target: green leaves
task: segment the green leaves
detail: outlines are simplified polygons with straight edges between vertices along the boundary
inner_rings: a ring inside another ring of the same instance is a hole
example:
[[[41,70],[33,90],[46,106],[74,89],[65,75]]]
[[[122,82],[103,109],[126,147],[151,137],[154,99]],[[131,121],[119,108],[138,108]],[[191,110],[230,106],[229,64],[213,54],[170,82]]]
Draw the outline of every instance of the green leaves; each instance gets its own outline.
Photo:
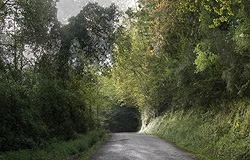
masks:
[[[111,82],[114,82],[117,92],[117,97],[128,104],[133,104],[139,106],[147,112],[145,117],[152,118],[165,110],[172,108],[184,108],[198,106],[208,106],[212,103],[222,98],[243,95],[247,95],[249,91],[248,86],[249,66],[247,61],[249,60],[248,52],[249,48],[248,41],[249,16],[245,7],[249,8],[247,1],[230,0],[228,1],[220,0],[216,1],[208,0],[198,0],[192,1],[188,0],[178,1],[155,1],[143,0],[139,2],[140,9],[134,12],[130,10],[127,13],[133,18],[125,21],[129,26],[120,33],[116,42],[115,55],[116,64],[112,72]]]
[[[24,0],[26,1],[17,1],[17,4],[20,8],[20,13],[22,18],[18,22],[20,26],[19,26],[22,33],[22,36],[25,37],[25,43],[28,44],[33,44],[37,45],[37,44],[41,45],[41,44],[45,45],[50,39],[51,30],[54,28],[57,22],[56,13],[56,4],[54,0],[45,0],[47,1],[35,0],[30,1]]]
[[[71,39],[64,43],[67,43],[62,46],[69,45],[67,46],[73,45],[73,40],[77,41],[81,50],[83,55],[91,61],[91,63],[95,63],[96,65],[105,63],[107,58],[112,55],[112,52],[115,35],[114,30],[115,32],[115,26],[118,20],[119,13],[116,6],[112,5],[106,8],[100,6],[96,3],[88,3],[80,12],[76,17],[72,17],[69,21],[69,24],[63,28],[62,28],[62,32],[68,32],[68,34],[72,34]],[[61,38],[64,39],[64,37]]]
[[[0,115],[1,119],[0,144],[0,151],[16,150],[41,146],[49,140],[53,138],[69,140],[74,137],[76,133],[83,133],[100,127],[101,121],[100,108],[108,106],[105,95],[100,92],[99,76],[108,72],[111,65],[111,57],[113,53],[113,46],[115,38],[115,31],[118,20],[119,13],[116,6],[112,5],[106,8],[100,6],[96,3],[88,3],[79,14],[71,19],[69,24],[61,27],[56,17],[56,2],[53,0],[30,0],[16,1],[14,0],[5,7],[7,9],[5,14],[0,11],[0,20],[11,22],[12,27],[4,26],[5,22],[0,24],[4,34],[0,41],[0,98],[1,102]],[[0,8],[4,2],[0,1]],[[7,14],[6,18],[1,15]],[[25,57],[30,55],[29,59]]]
[[[196,58],[194,63],[196,66],[196,71],[195,71],[196,73],[204,71],[204,70],[213,66],[217,64],[218,59],[217,55],[216,55],[210,51],[210,47],[208,45],[210,44],[207,44],[203,42],[204,43],[199,43],[196,47],[194,51],[196,54]]]
[[[226,22],[236,14],[235,9],[236,8],[242,3],[242,0],[197,0],[193,1],[187,0],[185,0],[181,2],[179,7],[178,8],[178,12],[182,14],[179,15],[182,16],[184,12],[185,13],[194,12],[198,13],[203,10],[204,10],[210,13],[209,14],[213,15],[213,19],[210,23],[209,28],[215,28],[220,26],[224,23],[222,22]]]

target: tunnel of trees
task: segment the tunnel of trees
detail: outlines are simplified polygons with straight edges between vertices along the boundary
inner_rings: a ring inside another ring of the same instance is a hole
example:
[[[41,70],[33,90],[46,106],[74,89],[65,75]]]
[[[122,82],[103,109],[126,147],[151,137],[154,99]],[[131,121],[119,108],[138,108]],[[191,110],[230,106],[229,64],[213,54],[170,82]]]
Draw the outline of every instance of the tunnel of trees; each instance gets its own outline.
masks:
[[[174,111],[181,109],[185,111],[191,109],[209,111],[213,105],[216,110],[225,114],[231,110],[225,105],[218,105],[231,100],[249,98],[250,94],[250,11],[250,4],[248,0],[138,0],[138,5],[123,13],[113,4],[108,7],[103,7],[95,3],[89,3],[83,7],[79,14],[70,18],[68,24],[62,25],[57,19],[56,0],[0,0],[0,127],[0,151],[18,150],[43,146],[51,139],[66,140],[72,139],[78,134],[101,128],[108,128],[111,132],[137,131],[141,126],[145,127],[151,120],[169,110]],[[249,124],[247,121],[238,136],[249,137]],[[249,112],[242,112],[241,116],[248,116]]]
[[[139,111],[138,110],[136,107],[130,107],[123,105],[114,105],[116,106],[112,106],[108,112],[106,113],[106,117],[107,117],[105,122],[106,126],[106,128],[112,132],[116,133],[117,132],[135,132],[139,131],[141,122],[139,121],[141,120]]]

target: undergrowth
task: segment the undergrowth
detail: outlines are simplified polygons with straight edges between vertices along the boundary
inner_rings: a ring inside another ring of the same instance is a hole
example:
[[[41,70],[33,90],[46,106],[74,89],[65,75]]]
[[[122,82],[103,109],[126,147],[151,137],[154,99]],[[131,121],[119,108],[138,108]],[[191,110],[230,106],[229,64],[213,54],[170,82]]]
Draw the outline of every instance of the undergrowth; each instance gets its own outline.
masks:
[[[169,111],[163,116],[157,118],[150,122],[142,131],[143,132],[149,134],[154,134],[166,140],[171,141],[178,145],[183,147],[195,153],[200,157],[204,159],[239,160],[250,160],[250,105],[249,101],[236,101],[229,104],[222,106],[212,106],[210,110],[206,111],[191,109],[188,111],[179,110],[177,111]]]
[[[106,133],[107,132],[103,130],[100,130],[96,131],[92,131],[85,135],[78,135],[76,139],[68,141],[69,142],[61,142],[55,143],[45,148],[41,149],[27,150],[23,150],[12,152],[5,152],[0,153],[0,160],[56,160],[71,159],[76,155],[84,152],[88,150],[102,139]]]

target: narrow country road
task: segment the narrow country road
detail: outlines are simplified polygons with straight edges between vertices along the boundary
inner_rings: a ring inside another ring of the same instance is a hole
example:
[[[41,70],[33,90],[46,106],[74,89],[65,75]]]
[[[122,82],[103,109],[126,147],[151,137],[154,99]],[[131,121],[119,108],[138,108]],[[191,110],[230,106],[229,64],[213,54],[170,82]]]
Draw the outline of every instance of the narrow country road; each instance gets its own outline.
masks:
[[[187,153],[178,149],[172,145],[154,136],[141,134],[137,133],[114,133],[116,134],[111,134],[109,138],[99,149],[90,159],[91,160],[195,160]]]

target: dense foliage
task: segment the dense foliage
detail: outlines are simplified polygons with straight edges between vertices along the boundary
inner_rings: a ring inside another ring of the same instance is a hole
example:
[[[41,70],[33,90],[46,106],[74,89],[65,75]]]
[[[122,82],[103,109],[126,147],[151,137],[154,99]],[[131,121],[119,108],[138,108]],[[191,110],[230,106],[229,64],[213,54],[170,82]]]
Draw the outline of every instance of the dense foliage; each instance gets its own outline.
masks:
[[[249,2],[245,0],[213,1],[215,0],[179,0],[175,1],[165,0],[139,0],[136,10],[131,9],[126,12],[128,18],[125,18],[123,24],[117,32],[118,36],[115,49],[115,67],[112,71],[112,76],[110,80],[118,89],[116,94],[119,100],[135,106],[141,107],[144,116],[144,125],[151,119],[170,109],[186,109],[194,107],[209,109],[209,106],[214,103],[219,103],[224,100],[238,99],[244,97],[248,97],[250,93],[249,82],[249,28]]]
[[[137,9],[129,9],[123,23],[118,29],[115,50],[115,64],[108,82],[113,84],[113,91],[118,100],[130,106],[136,106],[140,108],[142,119],[142,128],[153,134],[159,135],[166,139],[177,143],[194,151],[208,154],[220,159],[249,159],[250,148],[249,143],[250,124],[249,117],[249,99],[250,90],[249,83],[250,47],[249,43],[250,19],[249,15],[250,5],[248,0],[165,0],[139,0]],[[235,101],[245,104],[239,106]],[[228,119],[223,122],[223,118]]]
[[[45,146],[51,139],[66,140],[74,138],[77,133],[84,133],[95,129],[100,126],[98,112],[99,108],[103,107],[104,98],[98,90],[98,73],[105,73],[111,66],[104,61],[112,55],[112,48],[114,41],[114,32],[119,13],[115,5],[106,8],[102,7],[95,3],[90,3],[83,7],[82,11],[75,17],[72,17],[67,25],[61,25],[56,18],[56,0],[26,0],[22,1],[16,0],[1,0],[0,5],[1,9],[0,14],[0,32],[1,30],[0,48],[0,151],[6,151]]]
[[[89,3],[74,17],[70,18],[67,25],[60,24],[56,17],[56,0],[0,0],[0,135],[0,151],[16,150],[46,145],[53,138],[68,140],[75,137],[76,133],[83,133],[102,127],[108,128],[112,131],[135,131],[138,127],[138,116],[142,121],[142,127],[146,127],[153,119],[170,111],[174,113],[181,112],[187,113],[191,110],[196,110],[200,113],[208,113],[212,110],[224,114],[235,113],[234,118],[243,113],[235,112],[225,104],[235,101],[247,101],[250,95],[250,38],[250,4],[248,0],[138,0],[137,7],[128,9],[123,16],[113,4],[108,7],[102,7],[95,3]],[[249,138],[250,128],[249,118],[245,120],[244,134],[236,134],[234,129],[232,135],[237,135],[239,139]],[[249,115],[249,108],[244,110],[244,117]],[[233,128],[234,124],[230,123],[228,128]]]

